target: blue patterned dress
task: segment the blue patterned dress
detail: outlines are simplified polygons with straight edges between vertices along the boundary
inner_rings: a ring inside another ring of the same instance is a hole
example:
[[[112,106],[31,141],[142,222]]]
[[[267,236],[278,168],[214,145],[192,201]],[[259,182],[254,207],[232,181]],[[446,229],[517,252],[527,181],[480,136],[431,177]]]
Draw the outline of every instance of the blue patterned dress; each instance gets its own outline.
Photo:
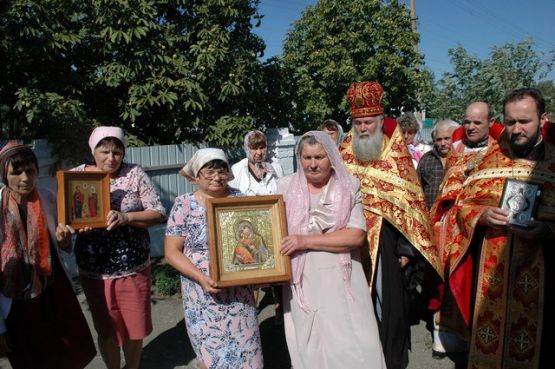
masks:
[[[219,294],[209,294],[204,291],[200,284],[182,275],[181,283],[185,322],[189,338],[197,357],[210,369],[235,369],[239,368],[252,369],[263,368],[263,359],[255,305],[252,289],[245,287],[236,287],[224,288]],[[199,270],[208,275],[209,265],[209,256],[207,226],[205,209],[199,204],[191,192],[177,197],[167,223],[166,236],[185,237],[183,253]],[[235,197],[241,193],[233,191],[230,196]]]

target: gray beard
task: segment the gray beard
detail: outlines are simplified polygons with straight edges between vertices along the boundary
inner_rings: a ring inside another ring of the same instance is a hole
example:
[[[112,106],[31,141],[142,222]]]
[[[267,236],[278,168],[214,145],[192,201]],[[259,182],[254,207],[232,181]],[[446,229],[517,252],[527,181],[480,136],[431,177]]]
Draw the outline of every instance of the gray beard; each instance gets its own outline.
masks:
[[[383,132],[380,126],[378,129],[366,139],[361,139],[359,133],[353,128],[353,137],[352,146],[353,152],[358,159],[363,162],[368,161],[375,160],[379,159],[382,151],[382,146]]]

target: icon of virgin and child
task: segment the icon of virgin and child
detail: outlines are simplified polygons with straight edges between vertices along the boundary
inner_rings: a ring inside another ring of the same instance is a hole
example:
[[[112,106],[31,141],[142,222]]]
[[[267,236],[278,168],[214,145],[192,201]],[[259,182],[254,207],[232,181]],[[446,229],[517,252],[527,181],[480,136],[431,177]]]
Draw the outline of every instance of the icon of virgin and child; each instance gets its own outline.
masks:
[[[262,264],[266,262],[270,256],[270,253],[266,243],[261,235],[257,233],[252,223],[248,220],[242,219],[236,223],[235,231],[236,243],[233,254],[233,264],[237,265],[258,264]]]

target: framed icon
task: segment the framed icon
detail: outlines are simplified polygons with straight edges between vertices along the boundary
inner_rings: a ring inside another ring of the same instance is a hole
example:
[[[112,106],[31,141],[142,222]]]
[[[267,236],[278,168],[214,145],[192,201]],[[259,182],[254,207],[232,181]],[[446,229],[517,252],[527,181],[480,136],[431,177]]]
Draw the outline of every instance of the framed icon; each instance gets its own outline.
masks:
[[[70,225],[75,229],[79,229],[87,227],[96,228],[106,228],[106,216],[110,210],[110,179],[108,173],[98,172],[72,171],[58,171],[56,175],[58,188],[57,195],[58,223]]]
[[[282,238],[287,235],[284,201],[282,195],[208,199],[207,204],[207,214],[210,254],[210,274],[220,287],[288,282],[291,278],[291,269],[290,258],[280,254],[279,249]]]
[[[523,227],[527,227],[535,218],[537,208],[542,191],[540,184],[536,183],[507,178],[505,182],[501,200],[499,207],[507,210],[510,212],[509,219],[510,217],[509,224]]]

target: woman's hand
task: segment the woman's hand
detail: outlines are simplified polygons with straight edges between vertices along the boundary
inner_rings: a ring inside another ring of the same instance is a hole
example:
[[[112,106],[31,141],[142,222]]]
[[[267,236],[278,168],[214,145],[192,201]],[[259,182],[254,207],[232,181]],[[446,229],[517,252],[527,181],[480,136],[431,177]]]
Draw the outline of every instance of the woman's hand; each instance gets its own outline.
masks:
[[[214,281],[208,276],[204,274],[202,274],[202,275],[199,279],[199,284],[201,285],[205,292],[212,294],[218,293],[222,290],[217,288],[217,283]]]
[[[113,210],[110,210],[107,216],[107,230],[109,231],[117,227],[123,226],[129,224],[129,219],[128,214]]]
[[[57,241],[60,248],[67,250],[71,245],[71,236],[75,235],[75,233],[82,234],[88,233],[88,232],[92,231],[92,227],[87,227],[81,228],[77,231],[72,227],[68,225],[59,223],[56,228],[55,235]]]
[[[293,236],[288,236],[282,239],[280,250],[281,254],[289,256],[298,251],[305,250],[308,248],[307,241],[307,236],[301,235],[291,235]]]
[[[57,225],[55,233],[56,239],[57,240],[59,244],[67,244],[71,238],[71,236],[75,234],[75,229],[72,227],[68,225],[62,224],[61,223]]]

